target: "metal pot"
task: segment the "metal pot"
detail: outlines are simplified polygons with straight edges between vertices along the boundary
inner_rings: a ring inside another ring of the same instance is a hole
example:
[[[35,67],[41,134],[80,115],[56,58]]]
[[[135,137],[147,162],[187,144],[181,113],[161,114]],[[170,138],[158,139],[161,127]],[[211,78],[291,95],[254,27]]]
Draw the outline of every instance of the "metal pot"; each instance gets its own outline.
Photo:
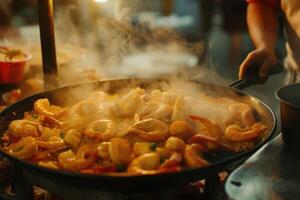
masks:
[[[278,90],[276,94],[276,96],[280,101],[281,122],[282,130],[282,137],[286,147],[288,149],[298,153],[300,152],[300,83],[294,83],[296,84],[291,84],[283,87]]]

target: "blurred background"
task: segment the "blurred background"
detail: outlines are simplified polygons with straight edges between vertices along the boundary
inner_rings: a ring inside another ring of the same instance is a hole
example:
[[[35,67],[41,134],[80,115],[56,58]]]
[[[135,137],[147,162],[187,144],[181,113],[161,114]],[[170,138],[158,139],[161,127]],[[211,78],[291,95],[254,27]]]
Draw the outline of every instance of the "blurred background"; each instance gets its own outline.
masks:
[[[59,71],[62,83],[74,83],[74,80],[86,80],[124,76],[143,76],[149,75],[158,76],[179,71],[183,68],[195,78],[211,82],[226,83],[237,79],[238,67],[249,51],[253,48],[247,32],[246,19],[246,0],[54,0],[56,42]],[[27,51],[33,56],[27,68],[25,78],[41,78],[41,68],[42,64],[40,48],[37,9],[37,0],[0,0],[0,42],[2,46],[11,46],[21,48]],[[284,56],[284,43],[281,32],[277,50],[280,57]]]

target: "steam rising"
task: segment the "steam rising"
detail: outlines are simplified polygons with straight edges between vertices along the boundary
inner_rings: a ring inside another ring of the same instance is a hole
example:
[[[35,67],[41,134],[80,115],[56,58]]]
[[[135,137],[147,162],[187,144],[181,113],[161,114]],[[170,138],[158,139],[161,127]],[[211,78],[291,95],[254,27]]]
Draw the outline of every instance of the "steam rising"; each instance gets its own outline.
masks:
[[[237,105],[240,103],[244,103],[244,105],[250,105],[257,110],[257,102],[254,101],[246,96],[244,98],[237,95],[233,90],[229,90],[222,87],[217,87],[207,84],[199,84],[181,79],[164,80],[154,79],[143,80],[133,79],[129,79],[125,80],[114,80],[100,83],[102,85],[88,84],[84,84],[79,87],[58,94],[55,98],[57,100],[52,103],[57,103],[60,105],[72,105],[78,101],[87,99],[90,95],[92,93],[96,91],[103,91],[110,94],[117,94],[122,97],[128,95],[130,90],[140,87],[145,89],[149,95],[154,90],[158,89],[166,94],[167,101],[176,101],[181,98],[182,100],[179,109],[186,113],[185,116],[193,115],[208,119],[213,123],[218,125],[223,130],[231,123],[237,122],[237,120],[243,120],[244,116],[243,112],[237,112],[230,109],[230,105]],[[161,104],[166,101],[162,95]],[[135,105],[135,109],[139,109],[139,105]],[[259,113],[264,113],[264,110],[260,110]],[[177,106],[175,102],[173,109]],[[130,102],[130,97],[126,99]],[[111,102],[107,102],[109,106]],[[126,101],[127,103],[131,103]]]
[[[182,76],[190,78],[189,72],[193,70],[193,76],[196,67],[198,71],[204,70],[204,66],[198,66],[198,58],[202,53],[202,43],[190,44],[181,36],[175,31],[164,27],[152,29],[151,27],[141,24],[135,26],[131,20],[130,13],[133,13],[131,9],[124,6],[122,1],[109,1],[104,4],[110,8],[105,9],[104,5],[98,13],[98,17],[91,17],[86,30],[78,29],[74,24],[70,15],[70,11],[63,9],[59,10],[56,15],[56,33],[58,43],[66,42],[84,47],[84,53],[77,57],[75,62],[68,64],[69,68],[67,66],[60,70],[60,80],[61,84],[68,84],[73,79],[85,81],[82,77],[76,79],[78,73],[88,71],[95,76],[88,77],[87,80],[103,78],[128,77],[137,77],[148,78],[172,76]],[[109,14],[105,13],[105,10],[114,10],[114,12]],[[132,9],[136,9],[135,5],[131,5]]]
[[[71,6],[55,7],[55,26],[57,59],[59,67],[59,86],[66,85],[105,78],[128,77],[153,78],[162,77],[184,77],[184,79],[194,79],[211,82],[217,82],[222,84],[227,83],[213,71],[207,69],[205,64],[199,65],[198,58],[202,56],[203,46],[201,43],[189,43],[178,33],[170,28],[161,27],[153,28],[145,24],[136,24],[132,21],[134,13],[141,9],[142,4],[140,5],[135,1],[110,0],[100,4],[93,1],[78,1],[78,7]],[[31,62],[32,69],[38,72],[37,76],[42,77],[42,63],[38,27],[25,27],[20,29],[22,41],[14,40],[4,41],[9,46],[18,46],[32,53],[33,58]]]
[[[98,13],[98,17],[84,13],[85,20],[89,19],[83,28],[78,22],[72,18],[73,7],[56,10],[55,26],[57,53],[57,57],[59,68],[59,76],[58,78],[60,86],[105,78],[127,77],[150,78],[176,78],[177,81],[163,87],[164,90],[171,90],[179,93],[185,96],[199,97],[199,88],[192,84],[188,84],[186,80],[195,79],[208,82],[214,82],[218,81],[219,84],[226,84],[226,82],[214,72],[209,70],[203,65],[198,65],[198,59],[202,53],[203,47],[201,43],[188,43],[182,36],[172,29],[162,27],[154,29],[144,24],[132,24],[130,13],[134,13],[129,8],[123,5],[123,1],[111,0],[105,3],[106,10],[115,11],[109,14],[105,13],[104,6],[101,12],[98,10],[90,10],[91,13]],[[204,98],[199,100],[196,104],[202,106],[195,107],[194,112],[205,117],[212,118],[221,113],[225,115],[228,112],[220,107],[214,107],[215,111],[211,111],[211,106],[208,100]],[[78,99],[85,96],[95,88],[84,87],[68,96],[63,97],[71,100]],[[31,42],[27,40],[25,47],[30,50],[34,49],[35,53],[40,52],[39,48],[39,44],[36,40]],[[36,65],[40,62],[40,71],[41,69],[41,54],[37,53]],[[89,5],[90,8],[99,9],[96,5]],[[222,120],[216,118],[216,122]]]

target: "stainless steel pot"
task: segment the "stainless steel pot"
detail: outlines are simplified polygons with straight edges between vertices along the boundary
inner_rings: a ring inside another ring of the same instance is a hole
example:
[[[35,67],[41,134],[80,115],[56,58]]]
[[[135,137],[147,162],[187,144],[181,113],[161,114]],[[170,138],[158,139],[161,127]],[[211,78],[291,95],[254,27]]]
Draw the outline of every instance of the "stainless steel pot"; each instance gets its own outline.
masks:
[[[287,149],[294,151],[292,152],[300,153],[300,83],[294,83],[296,84],[291,84],[283,87],[278,90],[276,94],[277,99],[278,98],[280,102],[281,122],[282,130],[282,134],[283,140]]]

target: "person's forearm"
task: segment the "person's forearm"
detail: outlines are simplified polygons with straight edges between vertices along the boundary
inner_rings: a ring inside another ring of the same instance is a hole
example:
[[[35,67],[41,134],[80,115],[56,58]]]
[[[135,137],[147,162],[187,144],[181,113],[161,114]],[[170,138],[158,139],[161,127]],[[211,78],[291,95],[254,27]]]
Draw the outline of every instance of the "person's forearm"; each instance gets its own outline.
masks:
[[[276,10],[265,5],[260,3],[251,3],[248,5],[247,12],[247,20],[250,36],[256,48],[264,48],[268,50],[274,51],[277,39],[277,30],[278,26],[277,15]]]

